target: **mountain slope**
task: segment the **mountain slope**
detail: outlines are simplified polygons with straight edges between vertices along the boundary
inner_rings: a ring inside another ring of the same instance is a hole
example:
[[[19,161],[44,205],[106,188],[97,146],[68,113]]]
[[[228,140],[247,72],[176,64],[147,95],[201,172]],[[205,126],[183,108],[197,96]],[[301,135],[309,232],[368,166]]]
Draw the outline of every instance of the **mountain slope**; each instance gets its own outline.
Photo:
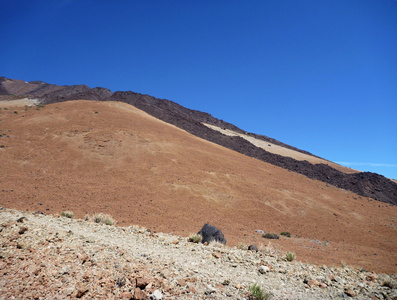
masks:
[[[100,212],[111,213],[121,225],[140,224],[156,231],[171,232],[186,236],[192,232],[197,232],[206,221],[221,228],[231,245],[269,243],[254,231],[260,229],[270,232],[290,231],[294,237],[290,239],[286,238],[272,242],[274,246],[286,251],[295,251],[300,260],[323,264],[339,264],[342,260],[353,265],[360,265],[369,269],[386,272],[395,272],[397,268],[395,239],[396,233],[396,206],[384,207],[380,203],[334,187],[327,184],[249,157],[197,137],[172,125],[159,120],[127,104],[118,102],[68,101],[25,110],[23,107],[0,111],[0,140],[2,161],[0,171],[0,206],[55,214],[65,210],[73,210],[77,217],[83,218],[86,213]]]
[[[11,90],[15,95],[37,97],[44,103],[52,103],[76,99],[109,100],[128,103],[166,122],[177,126],[199,137],[218,144],[243,154],[303,175],[309,178],[323,181],[337,187],[354,192],[362,196],[369,197],[387,203],[397,205],[397,184],[383,176],[374,173],[364,172],[349,174],[340,171],[341,168],[335,169],[332,164],[314,164],[270,152],[258,146],[239,136],[228,136],[203,124],[214,125],[224,129],[229,129],[239,133],[247,134],[255,138],[272,143],[276,145],[312,156],[309,152],[303,151],[265,136],[247,133],[231,124],[215,118],[207,113],[191,110],[171,101],[131,92],[112,92],[103,88],[90,88],[84,85],[58,87],[52,84],[46,87],[53,92],[43,94],[41,87],[46,84],[42,82],[27,82],[0,77],[0,94],[11,94]],[[36,89],[31,86],[36,85]]]

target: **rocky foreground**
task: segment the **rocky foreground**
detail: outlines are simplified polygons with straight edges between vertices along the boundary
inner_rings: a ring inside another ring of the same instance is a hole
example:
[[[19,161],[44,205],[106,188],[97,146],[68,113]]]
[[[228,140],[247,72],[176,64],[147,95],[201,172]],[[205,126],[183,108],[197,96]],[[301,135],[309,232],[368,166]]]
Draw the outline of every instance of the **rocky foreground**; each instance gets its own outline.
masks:
[[[256,283],[273,299],[397,299],[397,275],[376,274],[371,272],[344,267],[322,267],[287,261],[283,255],[277,254],[268,247],[256,252],[213,245],[206,246],[189,242],[187,238],[160,233],[154,233],[136,226],[124,227],[109,226],[88,221],[72,219],[60,216],[56,217],[39,213],[30,213],[0,208],[0,219],[1,246],[0,251],[0,299],[69,299],[73,298],[90,299],[254,299],[249,288]]]

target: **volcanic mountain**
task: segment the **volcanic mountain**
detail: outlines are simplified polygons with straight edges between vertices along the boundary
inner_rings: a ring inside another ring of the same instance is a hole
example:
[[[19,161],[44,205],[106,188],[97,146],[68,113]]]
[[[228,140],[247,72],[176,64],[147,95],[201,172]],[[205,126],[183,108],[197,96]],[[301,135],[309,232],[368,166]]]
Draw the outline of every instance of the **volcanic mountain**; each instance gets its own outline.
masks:
[[[138,108],[161,120],[174,125],[194,135],[246,155],[260,160],[306,176],[312,179],[316,179],[346,190],[390,204],[397,205],[397,184],[381,175],[369,172],[360,172],[346,168],[315,156],[310,153],[285,144],[269,137],[246,132],[231,124],[213,117],[210,114],[185,108],[175,102],[133,92],[117,92],[113,93],[109,90],[104,88],[90,88],[86,85],[60,86],[37,81],[28,82],[0,77],[0,97],[23,97],[36,99],[43,104],[53,103],[79,99],[104,101],[105,100],[125,102]]]
[[[110,213],[121,225],[140,224],[154,231],[171,232],[185,236],[198,231],[206,221],[220,228],[228,239],[228,244],[269,244],[256,230],[278,233],[290,231],[293,237],[272,241],[273,246],[285,251],[295,251],[300,260],[323,264],[339,264],[343,259],[346,263],[384,272],[396,272],[396,206],[391,206],[373,199],[380,196],[385,202],[396,203],[396,184],[380,175],[355,172],[269,138],[248,133],[205,113],[189,110],[172,102],[130,92],[113,92],[100,88],[92,89],[85,86],[63,87],[37,82],[26,82],[2,78],[0,90],[2,97],[0,115],[0,151],[2,159],[0,171],[0,206],[56,214],[70,209],[79,217],[96,212]],[[36,98],[40,106],[13,106]],[[346,186],[358,187],[359,193],[338,186],[336,178]],[[369,193],[372,199],[360,194]],[[331,184],[328,177],[337,183]]]

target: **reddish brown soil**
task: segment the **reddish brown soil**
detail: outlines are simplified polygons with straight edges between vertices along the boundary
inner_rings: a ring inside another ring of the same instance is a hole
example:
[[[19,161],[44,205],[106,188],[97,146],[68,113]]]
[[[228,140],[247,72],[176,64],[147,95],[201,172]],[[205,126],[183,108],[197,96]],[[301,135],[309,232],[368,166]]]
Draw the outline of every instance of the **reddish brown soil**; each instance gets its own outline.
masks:
[[[270,232],[290,231],[294,237],[271,241],[271,245],[277,249],[296,252],[298,260],[319,264],[338,265],[343,261],[347,264],[378,272],[397,273],[397,206],[390,206],[326,184],[249,157],[196,137],[172,125],[163,122],[125,103],[84,101],[72,101],[52,104],[40,109],[9,108],[0,110],[0,158],[0,205],[11,208],[57,214],[64,210],[72,210],[79,219],[94,212],[110,213],[121,225],[139,224],[156,231],[171,232],[185,236],[198,231],[206,221],[220,228],[228,240],[228,245],[257,243],[265,246],[270,242],[254,231],[260,229]]]

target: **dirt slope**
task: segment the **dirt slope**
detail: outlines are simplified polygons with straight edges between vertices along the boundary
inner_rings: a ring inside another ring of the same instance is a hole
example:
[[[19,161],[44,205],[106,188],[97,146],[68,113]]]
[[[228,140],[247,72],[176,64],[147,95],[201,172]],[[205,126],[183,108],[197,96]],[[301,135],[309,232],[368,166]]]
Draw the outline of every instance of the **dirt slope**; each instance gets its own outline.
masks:
[[[73,210],[77,217],[83,218],[86,213],[103,212],[112,214],[121,225],[140,224],[157,231],[171,232],[185,236],[198,231],[205,222],[218,226],[224,233],[230,245],[253,243],[267,245],[269,241],[254,231],[260,229],[270,232],[290,231],[294,237],[290,239],[286,238],[271,242],[274,247],[283,250],[296,252],[299,260],[322,264],[340,264],[341,261],[373,270],[391,273],[397,271],[397,234],[396,217],[397,207],[374,201],[249,157],[196,137],[172,125],[163,122],[125,103],[115,102],[71,101],[48,105],[43,108],[25,108],[19,107],[0,110],[0,155],[1,159],[0,178],[0,205],[11,208],[57,214],[64,210]]]
[[[59,86],[39,81],[28,82],[0,77],[0,107],[5,100],[19,100],[25,97],[36,100],[43,104],[56,103],[72,100],[80,99],[108,101],[118,101],[130,104],[161,120],[174,125],[196,136],[248,156],[290,171],[301,174],[311,179],[315,179],[358,194],[364,197],[370,197],[385,203],[397,205],[397,186],[396,182],[388,179],[381,175],[369,172],[356,172],[325,160],[308,152],[286,144],[267,136],[246,132],[232,124],[216,118],[207,113],[186,108],[172,101],[129,91],[125,92],[121,91],[114,92],[102,87],[90,88],[85,85]],[[267,147],[272,144],[276,147]],[[232,135],[223,133],[229,133],[233,131]]]

